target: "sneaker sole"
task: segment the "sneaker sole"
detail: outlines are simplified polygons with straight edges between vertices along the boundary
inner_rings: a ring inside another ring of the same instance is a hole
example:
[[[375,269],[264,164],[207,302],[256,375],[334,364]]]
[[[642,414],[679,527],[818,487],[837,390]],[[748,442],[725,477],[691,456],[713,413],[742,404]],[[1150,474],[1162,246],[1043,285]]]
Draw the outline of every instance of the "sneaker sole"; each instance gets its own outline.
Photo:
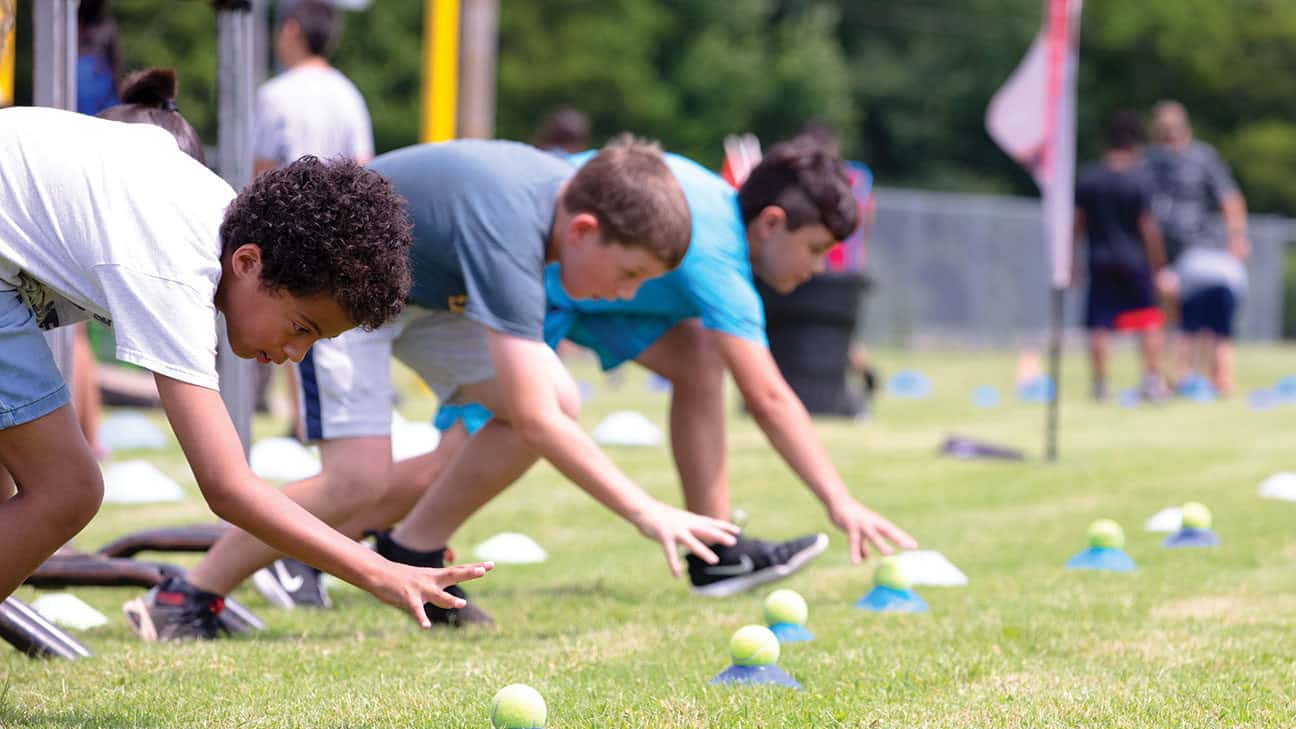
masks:
[[[294,609],[296,604],[292,597],[282,586],[268,568],[262,568],[255,572],[252,578],[253,584],[257,592],[273,606],[281,609],[290,610]]]
[[[126,602],[121,608],[131,631],[139,638],[147,642],[156,642],[158,638],[157,632],[149,614],[148,607],[144,598],[139,598]]]
[[[803,568],[809,561],[823,552],[829,544],[828,535],[820,533],[814,543],[794,555],[787,563],[700,587],[691,587],[691,593],[708,597],[727,597],[749,590],[760,585],[787,577]]]

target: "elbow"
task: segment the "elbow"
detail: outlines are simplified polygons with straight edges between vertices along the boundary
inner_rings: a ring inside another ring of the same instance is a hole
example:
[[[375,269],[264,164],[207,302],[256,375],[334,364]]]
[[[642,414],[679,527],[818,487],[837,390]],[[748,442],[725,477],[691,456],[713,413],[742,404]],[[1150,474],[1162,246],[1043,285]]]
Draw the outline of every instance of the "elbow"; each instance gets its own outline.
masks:
[[[232,489],[219,485],[202,488],[204,498],[209,508],[217,517],[226,522],[237,525],[242,522],[243,511],[241,507],[243,502],[234,494]]]

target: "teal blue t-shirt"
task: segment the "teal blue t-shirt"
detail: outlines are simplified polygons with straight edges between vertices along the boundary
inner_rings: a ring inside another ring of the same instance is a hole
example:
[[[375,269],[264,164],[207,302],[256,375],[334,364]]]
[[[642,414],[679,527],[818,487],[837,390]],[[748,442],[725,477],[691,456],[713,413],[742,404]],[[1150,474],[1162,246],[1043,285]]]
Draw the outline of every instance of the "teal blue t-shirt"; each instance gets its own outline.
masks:
[[[633,299],[612,301],[574,300],[562,289],[557,264],[549,266],[546,272],[546,286],[551,318],[592,317],[603,315],[623,315],[659,318],[672,325],[686,319],[699,318],[705,328],[767,345],[763,306],[754,285],[745,230],[735,190],[720,177],[698,164],[679,155],[667,154],[665,160],[683,189],[692,219],[692,232],[689,248],[679,267],[663,276],[646,281]],[[569,158],[578,165],[584,163],[594,153],[585,153]]]

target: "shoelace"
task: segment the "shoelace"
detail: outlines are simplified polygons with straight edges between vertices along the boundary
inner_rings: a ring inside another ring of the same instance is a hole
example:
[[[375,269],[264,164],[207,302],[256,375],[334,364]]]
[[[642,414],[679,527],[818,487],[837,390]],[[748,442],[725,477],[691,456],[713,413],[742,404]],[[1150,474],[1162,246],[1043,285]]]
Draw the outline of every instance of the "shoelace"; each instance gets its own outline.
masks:
[[[180,616],[180,622],[201,632],[205,636],[214,637],[220,632],[225,630],[218,617],[224,608],[224,597],[216,597],[209,601],[198,601],[184,610]]]

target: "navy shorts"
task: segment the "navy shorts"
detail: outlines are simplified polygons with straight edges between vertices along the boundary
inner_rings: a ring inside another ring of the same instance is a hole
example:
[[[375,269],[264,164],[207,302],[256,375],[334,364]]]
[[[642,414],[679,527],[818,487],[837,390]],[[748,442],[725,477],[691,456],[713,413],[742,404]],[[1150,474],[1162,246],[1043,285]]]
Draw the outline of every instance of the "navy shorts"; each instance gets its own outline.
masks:
[[[1108,268],[1098,268],[1090,272],[1085,322],[1088,329],[1147,329],[1154,321],[1159,323],[1160,318],[1151,275],[1146,269]]]
[[[1237,297],[1228,286],[1216,285],[1199,291],[1184,299],[1182,303],[1181,316],[1181,328],[1184,332],[1193,333],[1208,331],[1220,337],[1231,338],[1233,333],[1233,321],[1237,306]]]

